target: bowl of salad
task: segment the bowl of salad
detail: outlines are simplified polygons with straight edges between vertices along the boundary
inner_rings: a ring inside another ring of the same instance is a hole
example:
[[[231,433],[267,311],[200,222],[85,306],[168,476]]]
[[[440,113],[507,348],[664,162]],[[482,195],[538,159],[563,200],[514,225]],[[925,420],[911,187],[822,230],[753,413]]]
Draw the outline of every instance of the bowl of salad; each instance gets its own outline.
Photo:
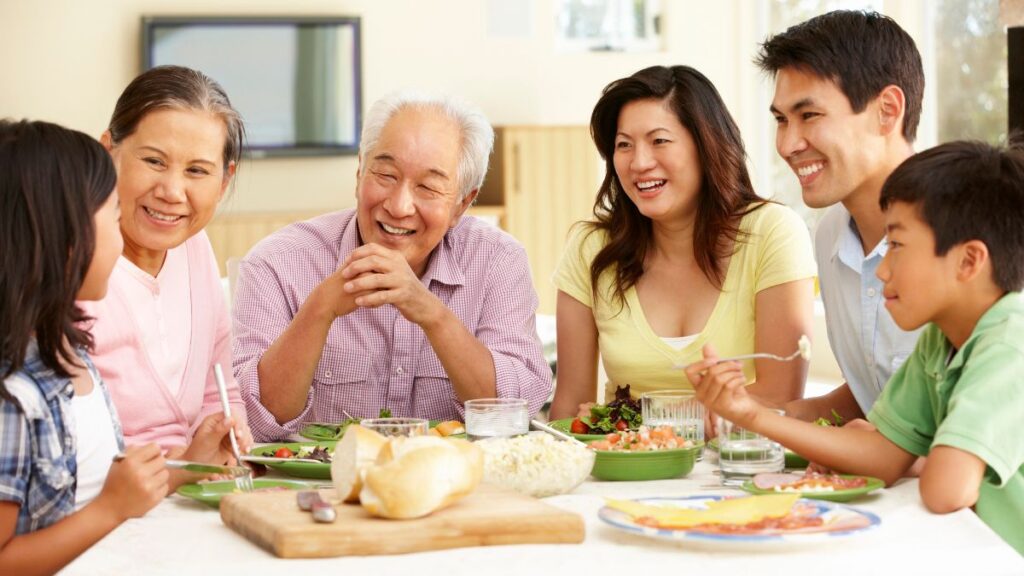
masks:
[[[589,447],[595,451],[596,457],[591,474],[597,479],[617,481],[638,481],[676,478],[686,475],[692,470],[703,443],[691,441],[676,435],[671,426],[660,426],[654,429],[641,425],[637,431],[627,430],[605,436],[602,440],[589,442]]]
[[[591,407],[589,416],[561,419],[548,422],[551,426],[560,431],[567,433],[584,442],[603,440],[609,434],[630,430],[635,431],[642,425],[641,405],[637,400],[632,398],[630,394],[630,385],[616,387],[615,397],[611,402],[601,405],[595,405]]]

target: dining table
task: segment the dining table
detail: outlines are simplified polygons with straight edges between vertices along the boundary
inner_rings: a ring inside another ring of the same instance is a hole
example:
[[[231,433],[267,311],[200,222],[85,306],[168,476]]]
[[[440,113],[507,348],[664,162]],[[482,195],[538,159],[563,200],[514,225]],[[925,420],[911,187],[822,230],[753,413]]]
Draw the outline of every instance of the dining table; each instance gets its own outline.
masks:
[[[743,494],[738,489],[721,486],[716,464],[706,457],[686,476],[674,479],[637,482],[587,480],[568,493],[543,499],[546,503],[581,515],[585,525],[585,540],[578,544],[528,544],[469,547],[406,554],[305,559],[281,559],[254,544],[224,524],[216,509],[174,493],[143,517],[127,521],[65,568],[66,575],[137,574],[177,576],[197,574],[236,575],[372,575],[399,574],[459,576],[510,575],[566,576],[587,574],[630,575],[663,574],[742,575],[746,576],[812,574],[829,575],[930,574],[1024,575],[1024,559],[968,508],[947,514],[932,514],[921,504],[917,479],[906,479],[845,505],[875,514],[880,520],[879,525],[849,536],[788,543],[784,546],[731,547],[721,549],[690,542],[665,541],[627,532],[601,521],[598,513],[607,498],[623,499]]]

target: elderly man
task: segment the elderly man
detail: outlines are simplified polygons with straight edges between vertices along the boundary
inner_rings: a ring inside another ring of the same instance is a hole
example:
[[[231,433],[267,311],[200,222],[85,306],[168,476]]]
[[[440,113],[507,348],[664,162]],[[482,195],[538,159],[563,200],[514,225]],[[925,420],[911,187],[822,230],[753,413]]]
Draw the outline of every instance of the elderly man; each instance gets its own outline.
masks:
[[[357,207],[289,226],[263,240],[241,261],[234,313],[234,371],[247,405],[250,425],[257,440],[279,439],[296,431],[306,421],[339,421],[346,416],[372,417],[385,407],[395,415],[440,419],[462,419],[464,401],[475,398],[512,397],[527,399],[530,413],[537,412],[551,391],[551,377],[534,324],[537,302],[524,249],[512,237],[475,218],[464,215],[484,180],[494,132],[481,112],[449,98],[400,93],[380,100],[370,109],[363,128],[356,182]]]

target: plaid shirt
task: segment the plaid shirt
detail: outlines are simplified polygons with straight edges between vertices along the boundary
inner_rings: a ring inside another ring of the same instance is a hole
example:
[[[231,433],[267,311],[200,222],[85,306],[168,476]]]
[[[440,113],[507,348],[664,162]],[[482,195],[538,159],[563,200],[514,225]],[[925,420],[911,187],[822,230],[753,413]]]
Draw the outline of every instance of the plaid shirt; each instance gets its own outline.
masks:
[[[20,507],[14,534],[25,534],[51,525],[74,511],[77,467],[76,442],[73,432],[71,400],[75,390],[70,379],[59,377],[41,362],[34,340],[30,345],[23,368],[8,377],[3,384],[9,395],[17,399],[17,405],[0,396],[0,500],[16,502]],[[79,355],[102,391],[110,412],[119,448],[123,450],[123,436],[109,395],[88,355],[80,350]]]
[[[260,402],[260,383],[257,368],[262,355],[286,329],[309,294],[344,261],[346,255],[360,245],[354,209],[349,209],[291,225],[260,242],[240,264],[234,307],[234,372],[246,403],[250,427],[258,441],[276,440],[294,433],[305,421],[339,421],[345,418],[343,410],[355,417],[376,417],[381,408],[389,408],[395,417],[412,416],[441,420],[462,419],[463,405],[422,329],[404,318],[393,305],[358,309],[333,321],[302,414],[281,425]],[[497,397],[527,398],[530,414],[536,413],[550,394],[552,380],[536,330],[535,313],[538,303],[524,249],[511,236],[475,218],[464,216],[445,236],[433,253],[421,280],[491,352],[495,368]]]

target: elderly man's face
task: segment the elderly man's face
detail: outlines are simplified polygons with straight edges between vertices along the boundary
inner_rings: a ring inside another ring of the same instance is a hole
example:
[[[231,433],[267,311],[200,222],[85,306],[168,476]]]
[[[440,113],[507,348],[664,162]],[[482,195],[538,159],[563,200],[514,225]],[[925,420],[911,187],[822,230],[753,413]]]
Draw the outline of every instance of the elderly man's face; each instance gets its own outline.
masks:
[[[407,108],[396,113],[384,128],[375,147],[361,156],[357,180],[358,226],[363,243],[376,243],[401,252],[417,277],[424,273],[431,253],[450,227],[454,226],[473,199],[474,193],[460,201],[457,172],[461,135],[456,124],[436,111]]]

